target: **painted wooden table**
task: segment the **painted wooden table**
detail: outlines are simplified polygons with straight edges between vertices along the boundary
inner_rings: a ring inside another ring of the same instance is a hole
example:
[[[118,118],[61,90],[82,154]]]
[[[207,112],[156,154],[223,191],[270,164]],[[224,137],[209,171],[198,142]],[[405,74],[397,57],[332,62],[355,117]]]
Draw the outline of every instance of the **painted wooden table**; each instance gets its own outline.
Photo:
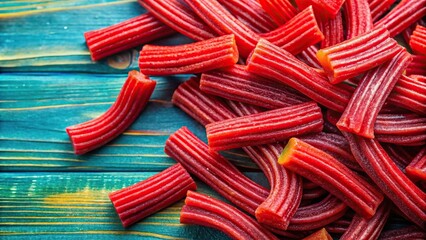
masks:
[[[101,28],[141,14],[145,11],[135,0],[67,0],[57,1],[53,0],[11,1],[0,0],[0,200],[0,239],[76,239],[142,238],[147,239],[226,239],[225,235],[215,230],[197,226],[184,226],[179,223],[179,214],[183,201],[147,218],[125,231],[106,195],[110,192],[140,181],[174,164],[174,160],[165,155],[163,149],[165,141],[171,133],[183,126],[187,126],[199,136],[205,139],[203,127],[192,120],[170,102],[172,92],[187,76],[155,78],[159,83],[145,111],[125,133],[106,146],[83,156],[75,156],[64,127],[91,119],[101,114],[113,103],[129,69],[137,69],[138,49],[128,51],[99,62],[92,62],[83,37],[85,31]],[[242,152],[226,152],[227,157],[249,172],[248,176],[265,184],[264,176],[255,170],[255,166]],[[180,35],[159,41],[160,45],[190,42]],[[211,189],[198,182],[200,192],[216,195]]]

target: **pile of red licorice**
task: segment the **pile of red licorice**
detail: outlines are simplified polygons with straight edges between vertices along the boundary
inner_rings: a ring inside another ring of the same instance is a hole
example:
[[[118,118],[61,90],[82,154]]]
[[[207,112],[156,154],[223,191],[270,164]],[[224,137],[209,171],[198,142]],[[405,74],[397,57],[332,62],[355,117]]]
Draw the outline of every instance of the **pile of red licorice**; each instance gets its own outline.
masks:
[[[179,74],[194,74],[178,87],[172,97],[172,102],[206,128],[208,145],[184,127],[172,134],[166,142],[165,151],[177,164],[144,181],[110,194],[111,199],[122,222],[125,227],[186,197],[181,213],[180,223],[204,225],[218,229],[235,239],[276,239],[280,236],[297,239],[311,235],[306,239],[331,239],[329,232],[343,239],[426,239],[426,23],[426,0],[138,0],[148,13],[103,29],[87,32],[85,36],[93,61],[177,33],[193,39],[194,43],[176,46],[144,45],[139,56],[140,71],[131,71],[116,101],[108,111],[96,119],[66,128],[77,154],[83,154],[101,146],[118,136],[139,116],[154,90],[156,82],[146,77]],[[264,173],[271,187],[266,188],[251,180],[218,152],[241,147]],[[204,182],[232,204],[195,192],[196,185],[191,175]],[[397,217],[406,219],[402,228],[382,231],[388,219]]]

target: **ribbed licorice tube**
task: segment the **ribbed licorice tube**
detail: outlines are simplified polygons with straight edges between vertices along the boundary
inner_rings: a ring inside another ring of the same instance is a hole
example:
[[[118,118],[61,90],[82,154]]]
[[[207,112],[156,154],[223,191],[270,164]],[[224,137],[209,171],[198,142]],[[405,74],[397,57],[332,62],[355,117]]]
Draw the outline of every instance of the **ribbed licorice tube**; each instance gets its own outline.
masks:
[[[245,176],[225,158],[215,152],[209,151],[209,147],[186,128],[185,126],[172,134],[166,142],[165,149],[165,153],[180,163],[192,174],[208,185],[217,192],[240,208],[254,216],[256,209],[260,203],[264,201],[269,194],[268,190],[254,182]]]
[[[259,239],[279,239],[254,220],[236,208],[226,203],[219,200],[203,194],[190,191],[188,191],[187,196],[185,200],[185,204],[182,208],[180,215],[180,222],[186,224],[195,224],[215,228],[225,233],[233,239],[250,239],[254,240]]]
[[[178,163],[155,175],[147,179],[130,186],[114,192],[110,193],[109,197],[124,227],[127,227],[156,212],[180,200],[185,197],[188,190],[196,190],[196,184],[187,171]]]
[[[328,194],[325,198],[318,202],[305,206],[299,207],[296,213],[291,220],[287,230],[292,231],[306,231],[313,230],[318,228],[323,227],[337,220],[343,216],[348,209],[347,205],[337,198],[332,195],[333,194]]]
[[[288,227],[290,220],[296,212],[300,203],[302,195],[302,181],[301,177],[278,164],[277,160],[283,148],[281,143],[276,143],[272,144],[258,146],[246,147],[242,148],[258,166],[259,166],[266,176],[270,185],[270,191],[268,197],[260,204],[256,210],[255,215],[258,221],[262,224],[284,230]],[[228,101],[229,106],[235,113],[239,117],[258,113],[260,112],[249,105],[240,102]]]
[[[412,55],[412,61],[406,70],[406,75],[421,75],[426,76],[426,56],[418,55]]]
[[[297,55],[296,57],[303,62],[309,66],[313,68],[321,69],[322,67],[319,62],[316,56],[317,51],[318,53],[318,48],[314,45],[312,45]],[[343,32],[342,35],[343,37]]]
[[[411,239],[416,239],[420,240],[422,239],[426,239],[426,231],[423,230],[416,226],[407,226],[409,227],[404,227],[396,229],[387,230],[382,232],[379,238],[381,240],[392,240]]]
[[[372,70],[368,71],[363,77],[360,83],[352,96],[350,101],[338,122],[337,126],[340,130],[357,134],[358,135],[369,138],[374,138],[374,124],[378,114],[395,85],[398,81],[403,72],[411,60],[411,55],[403,49],[389,61]]]
[[[301,52],[306,49],[310,46],[315,44],[323,40],[324,36],[319,27],[316,20],[312,7],[309,7],[296,15],[292,18],[286,23],[278,28],[270,32],[261,35],[261,37],[272,43],[277,46],[295,55]]]
[[[325,228],[323,228],[319,230],[308,236],[302,239],[305,240],[333,240],[333,239],[330,235]]]
[[[421,149],[411,162],[405,169],[405,171],[407,175],[408,176],[415,181],[426,181],[426,147],[422,148],[424,149]]]
[[[392,10],[381,19],[375,23],[375,27],[376,26],[384,25],[389,31],[391,37],[393,37],[400,33],[405,29],[422,18],[422,17],[426,15],[426,0],[401,0]]]
[[[214,96],[205,93],[200,90],[199,86],[198,77],[191,77],[190,79],[179,85],[179,86],[174,92],[172,99],[173,104],[177,106],[197,121],[203,125],[207,125],[209,123],[218,121],[226,119],[234,118],[235,116],[232,111],[228,108],[227,104],[220,99]]]
[[[304,95],[309,97],[318,103],[328,108],[342,113],[350,99],[351,93],[345,89],[333,85],[328,82],[327,78],[323,76],[314,69],[305,64],[286,51],[278,47],[263,39],[261,39],[257,45],[251,56],[248,60],[247,70],[253,73],[285,84],[297,90]]]
[[[175,31],[155,18],[152,14],[147,13],[108,27],[96,30],[85,32],[84,36],[91,55],[92,60],[95,61],[114,54],[146,43],[175,33]]]
[[[302,201],[305,200],[307,200],[318,199],[327,194],[327,191],[324,189],[318,186],[318,187],[311,189],[305,189],[303,190]]]
[[[130,71],[127,79],[122,87],[120,92],[115,102],[105,113],[98,117],[89,121],[65,128],[73,145],[75,154],[83,154],[93,150],[109,142],[119,135],[132,124],[142,111],[147,103],[157,83],[137,71]]]
[[[296,3],[299,9],[304,9],[309,6],[312,5],[315,11],[318,15],[318,17],[323,18],[333,18],[337,15],[341,8],[344,2],[344,0],[295,0]]]
[[[274,20],[276,24],[280,26],[286,23],[287,22],[297,14],[297,10],[296,9],[291,3],[289,0],[259,0],[259,2],[264,10],[268,13],[270,17]]]
[[[346,39],[350,39],[356,37],[365,33],[369,31],[373,28],[373,22],[372,17],[370,11],[368,0],[346,0],[343,6],[346,21],[347,31]]]
[[[321,48],[324,48],[335,45],[343,41],[344,41],[344,35],[343,22],[342,15],[341,11],[339,11],[335,18],[329,19],[322,19],[318,20],[318,25],[320,29],[324,36],[324,38],[321,42]],[[316,58],[316,51],[315,53],[315,60]]]
[[[426,76],[420,75],[410,75],[410,78],[412,78],[417,81],[421,82],[426,83]]]
[[[326,228],[328,232],[341,235],[345,233],[343,232],[346,232],[351,222],[351,220],[346,219],[345,216],[344,217],[333,222],[329,224],[324,228]]]
[[[412,35],[411,36],[409,43],[412,50],[417,54],[422,55],[426,55],[426,27],[420,26],[422,25],[417,25]]]
[[[349,168],[356,171],[362,171],[362,168],[358,164],[351,153],[349,148],[349,144],[346,139],[346,138],[340,135],[329,133],[320,132],[320,133],[303,136],[299,137],[299,139],[327,153],[332,156],[337,160]]]
[[[408,219],[419,226],[424,229],[426,226],[426,194],[420,189],[401,171],[384,150],[376,139],[368,139],[348,133],[343,133],[348,140],[349,141],[351,150],[356,160],[374,182],[399,209],[405,214]]]
[[[367,219],[357,214],[354,216],[350,225],[346,231],[340,238],[340,240],[353,240],[351,239],[363,240],[378,239],[379,236],[382,230],[385,225],[390,214],[391,209],[391,205],[386,199],[378,208],[375,214],[371,219]]]
[[[426,117],[422,117],[416,114],[405,113],[407,114],[379,114],[376,120],[374,128],[375,136],[378,141],[383,142],[407,146],[420,146],[426,144]]]
[[[218,96],[227,99],[246,103],[269,109],[273,109],[295,105],[310,101],[310,99],[306,98],[287,86],[270,81],[247,71],[245,66],[241,65],[234,65],[234,66],[204,73],[201,76],[200,85],[200,89],[206,93]]]
[[[140,52],[139,63],[140,71],[145,74],[150,75],[165,75],[182,74],[199,73],[223,67],[232,66],[238,61],[239,55],[235,40],[234,35],[230,34],[198,42],[175,46],[163,46],[145,45]]]
[[[286,140],[293,136],[299,136],[304,134],[322,132],[323,120],[321,110],[316,103],[310,102],[292,106],[235,118],[212,123],[206,125],[206,131],[210,150],[215,151],[237,148],[239,147],[252,146],[273,143]]]
[[[317,53],[317,58],[327,74],[331,83],[338,83],[361,74],[384,63],[389,60],[398,53],[402,49],[395,40],[389,37],[389,32],[383,27],[378,27],[368,32],[330,47],[321,49]]]
[[[383,200],[383,195],[374,187],[366,181],[330,155],[321,150],[314,147],[296,138],[291,138],[283,151],[278,161],[282,165],[287,168],[317,184],[337,197],[345,203],[356,212],[360,215],[366,218],[371,218],[375,213],[377,208]]]
[[[240,21],[221,5],[218,1],[214,0],[184,0],[198,16],[212,29],[219,35],[234,34],[237,42],[239,52],[242,57],[246,58],[250,53],[255,46],[260,37],[253,31],[247,26]]]
[[[375,22],[388,10],[389,10],[392,5],[396,0],[368,0],[371,15],[373,22]]]
[[[185,5],[179,0],[138,0],[139,3],[153,15],[159,20],[169,27],[182,34],[192,39],[197,41],[206,40],[218,35],[208,26],[189,8]]]
[[[278,26],[274,22],[269,16],[262,8],[262,7],[257,0],[218,0],[221,4],[239,20],[246,25],[252,30],[257,33],[261,33],[270,31],[276,28]]]
[[[426,115],[426,82],[417,81],[414,79],[404,75],[400,77],[400,78],[393,89],[387,100],[388,102],[393,104],[393,105],[401,107],[422,115]]]

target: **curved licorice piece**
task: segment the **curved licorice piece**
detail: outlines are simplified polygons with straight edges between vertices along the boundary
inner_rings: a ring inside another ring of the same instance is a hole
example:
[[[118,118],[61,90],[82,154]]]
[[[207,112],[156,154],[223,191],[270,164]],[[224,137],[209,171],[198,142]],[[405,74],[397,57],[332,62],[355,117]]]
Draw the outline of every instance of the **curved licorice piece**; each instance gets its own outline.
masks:
[[[426,194],[419,189],[396,165],[381,146],[377,140],[373,139],[367,139],[348,133],[344,133],[350,144],[351,150],[355,158],[364,170],[374,182],[386,195],[406,216],[410,220],[422,228],[426,228]]]
[[[295,1],[299,9],[304,9],[312,5],[318,17],[329,19],[329,18],[333,18],[337,15],[341,8],[344,2],[344,0],[297,0]]]
[[[302,195],[302,179],[296,174],[284,168],[278,164],[277,160],[283,148],[281,143],[273,143],[275,144],[247,147],[242,148],[260,168],[266,176],[270,185],[270,191],[268,197],[260,204],[256,210],[255,215],[259,222],[268,226],[284,230],[288,227],[290,220],[297,211]],[[228,103],[231,108],[238,116],[242,116],[259,113],[259,111],[246,104],[238,102],[228,101]]]
[[[200,85],[200,89],[206,93],[218,96],[227,99],[246,103],[269,109],[273,109],[295,105],[310,101],[309,99],[301,95],[294,90],[284,85],[275,83],[247,71],[245,66],[241,65],[234,65],[234,66],[204,73],[201,76]]]
[[[268,190],[254,182],[245,176],[225,158],[215,152],[209,151],[209,147],[186,128],[187,127],[183,127],[170,136],[165,145],[165,153],[180,163],[192,174],[208,185],[217,192],[240,208],[254,216],[256,209],[260,203],[264,201],[269,194]]]
[[[296,15],[286,23],[278,28],[270,32],[261,35],[261,37],[272,43],[277,46],[295,55],[305,50],[309,47],[323,40],[324,36],[319,27],[314,14],[312,7],[309,7]]]
[[[372,70],[368,71],[364,76],[352,96],[350,101],[338,122],[337,126],[340,130],[357,134],[358,135],[369,138],[374,138],[374,124],[381,108],[405,69],[411,60],[411,55],[404,50],[402,50],[389,61]]]
[[[398,145],[388,144],[382,144],[383,149],[386,151],[389,156],[401,171],[405,171],[404,170],[409,164],[414,157],[412,153],[407,150],[407,147]]]
[[[92,60],[95,61],[114,54],[146,43],[175,33],[175,31],[155,18],[151,13],[146,13],[117,24],[101,29],[89,31],[84,33],[84,36],[91,55]]]
[[[417,25],[410,39],[409,44],[414,53],[421,55],[426,55],[426,27],[420,26],[422,25]]]
[[[340,240],[353,240],[351,239],[363,240],[378,239],[379,236],[382,230],[385,225],[390,214],[391,208],[391,204],[385,200],[378,208],[375,215],[371,218],[367,219],[356,214],[353,218],[351,223],[348,228],[345,232],[340,238]]]
[[[416,181],[420,180],[422,181],[426,181],[426,147],[422,148],[419,152],[405,169],[407,176]]]
[[[390,104],[401,107],[422,115],[426,115],[426,82],[422,82],[406,76],[404,75],[400,77],[400,78],[393,89],[387,100]]]
[[[182,34],[188,37],[197,41],[206,40],[218,35],[208,26],[194,13],[186,6],[179,1],[181,0],[138,0],[139,3],[153,15],[159,20],[169,27]]]
[[[375,23],[375,26],[384,25],[389,31],[390,37],[394,37],[412,24],[416,22],[426,15],[426,0],[401,0],[392,10],[381,19]]]
[[[371,14],[371,19],[372,17],[373,22],[376,22],[386,11],[390,9],[392,5],[396,0],[368,0],[370,10]]]
[[[180,222],[186,224],[195,224],[215,228],[225,233],[233,239],[254,239],[252,240],[261,239],[279,239],[254,220],[229,204],[223,202],[209,196],[191,191],[188,191],[187,196],[185,200],[185,204],[182,208],[180,215]]]
[[[345,219],[345,215],[342,219],[339,219],[325,226],[326,230],[331,233],[341,235],[345,233],[349,227],[351,222],[351,220],[347,219]]]
[[[278,161],[282,165],[287,168],[317,184],[344,202],[356,212],[366,218],[371,218],[375,213],[377,208],[383,200],[383,195],[374,187],[366,181],[330,155],[321,150],[310,145],[297,138],[291,138],[288,143]]]
[[[329,19],[321,19],[319,20],[317,19],[319,27],[324,36],[324,38],[321,42],[321,48],[324,48],[335,45],[343,41],[344,41],[344,37],[343,20],[341,11],[339,11],[335,18]],[[316,51],[314,57],[316,60]],[[318,66],[313,66],[316,67]]]
[[[179,87],[175,90],[173,94],[172,99],[173,104],[177,106],[197,121],[203,125],[213,122],[236,117],[233,113],[224,102],[220,99],[214,96],[205,93],[200,90],[199,86],[198,77],[191,77],[190,79],[179,85]]]
[[[406,75],[421,75],[426,76],[426,56],[418,55],[412,55],[412,61],[409,65],[406,70]]]
[[[378,141],[383,142],[401,145],[410,146],[420,146],[426,144],[426,117],[422,117],[415,114],[406,113],[408,114],[379,114],[376,120],[374,128],[375,136]]]
[[[246,25],[252,30],[257,33],[262,33],[270,31],[278,27],[274,22],[264,10],[260,4],[255,0],[218,0],[221,4],[225,6],[227,10],[233,14],[236,18]]]
[[[297,55],[296,56],[297,58],[309,66],[313,68],[321,69],[322,67],[319,62],[316,56],[317,51],[318,53],[318,48],[314,45],[312,45]],[[343,36],[343,33],[342,34]]]
[[[143,110],[155,88],[156,82],[136,71],[130,71],[128,77],[121,90],[115,102],[105,113],[98,117],[89,121],[65,128],[73,145],[75,154],[83,154],[93,150],[109,142],[119,135],[130,126]]]
[[[178,163],[155,175],[147,179],[130,186],[114,192],[110,193],[109,197],[124,227],[127,227],[156,212],[169,206],[185,197],[188,190],[194,190],[197,188],[195,183],[186,170]]]
[[[142,73],[149,75],[165,75],[182,74],[199,73],[223,67],[232,66],[238,61],[239,55],[235,40],[234,35],[230,34],[198,42],[174,46],[163,46],[145,45],[142,49],[139,56],[139,66]]]
[[[309,102],[288,107],[271,110],[259,113],[211,123],[205,126],[210,150],[215,151],[223,150],[241,147],[261,145],[286,140],[293,136],[299,136],[304,134],[322,132],[323,120],[321,110],[317,104],[313,102]]]
[[[368,0],[345,0],[343,7],[345,15],[347,30],[346,39],[350,39],[356,37],[365,33],[369,31],[373,28],[373,22],[372,17],[370,11]]]
[[[321,133],[314,134],[298,137],[303,141],[327,153],[332,156],[337,160],[349,168],[356,171],[362,171],[362,168],[358,164],[351,153],[349,148],[349,144],[346,139],[346,138],[341,135],[334,134],[321,132]]]
[[[327,194],[327,191],[319,186],[313,189],[303,189],[302,201],[303,200],[309,200],[321,198],[323,196]]]
[[[417,240],[426,239],[426,231],[423,230],[416,226],[407,226],[409,227],[404,227],[396,229],[392,229],[388,230],[382,232],[379,238],[381,240],[391,240],[412,239],[416,239]]]
[[[255,74],[286,84],[312,99],[318,103],[326,107],[337,111],[342,112],[349,101],[351,93],[344,89],[329,83],[328,80],[314,69],[308,66],[289,53],[265,40],[261,39],[257,45],[251,56],[248,60],[247,70]]]
[[[275,22],[279,26],[284,24],[287,22],[297,14],[297,9],[293,6],[289,0],[259,0],[259,2],[261,6],[269,15]]]
[[[327,74],[331,83],[338,83],[350,78],[355,77],[388,61],[402,49],[395,40],[389,37],[389,32],[383,27],[378,27],[368,32],[330,47],[321,49],[317,53],[317,58]]]

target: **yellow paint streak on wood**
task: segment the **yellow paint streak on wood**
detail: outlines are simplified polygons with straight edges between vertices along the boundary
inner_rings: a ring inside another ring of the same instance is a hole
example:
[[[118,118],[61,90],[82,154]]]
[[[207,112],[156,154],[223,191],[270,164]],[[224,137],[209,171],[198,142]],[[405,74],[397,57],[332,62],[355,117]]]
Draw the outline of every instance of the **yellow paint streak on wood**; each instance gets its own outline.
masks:
[[[120,157],[168,157],[168,155],[164,154],[92,154],[93,156],[110,157],[115,157],[119,156]]]
[[[33,139],[15,138],[6,138],[2,137],[4,138],[0,138],[0,140],[9,141],[16,141],[33,142],[37,142],[52,143],[69,144],[70,142],[71,141],[58,140],[40,139]]]
[[[10,209],[17,208],[39,208],[56,209],[70,209],[70,207],[68,206],[46,206],[48,205],[43,206],[37,205],[39,206],[28,206],[24,205],[20,206],[16,206],[4,205],[5,206],[0,205],[0,208],[12,208]],[[101,210],[110,209],[110,207],[96,206],[98,207],[86,206],[75,206],[72,208],[77,209],[88,209]]]
[[[41,60],[39,59],[35,61],[30,62],[30,64],[26,63],[27,64],[9,62],[11,63],[0,62],[0,67],[10,67],[8,68],[17,67],[21,67],[38,66],[42,66],[61,65],[94,65],[97,63],[90,61],[90,60],[89,56],[87,61],[74,60],[70,61],[71,60],[64,61],[60,61],[49,59],[51,60],[45,60],[47,59]]]
[[[0,235],[35,235],[33,234],[40,235],[74,235],[78,234],[87,235],[132,235],[146,237],[153,237],[165,239],[178,239],[180,240],[185,238],[179,238],[171,236],[160,234],[150,232],[130,231],[126,231],[104,230],[96,230],[94,231],[89,231],[67,232],[15,232],[0,232]]]
[[[64,11],[84,9],[95,7],[110,6],[122,4],[131,2],[135,2],[137,0],[121,0],[118,2],[111,2],[107,3],[93,4],[82,6],[60,7],[32,10],[13,13],[6,13],[0,14],[0,19],[3,18],[21,17],[33,14],[45,13],[50,12]]]
[[[115,219],[113,220],[118,219],[117,216],[91,216],[84,215],[80,216],[5,216],[1,218],[4,219],[84,219]],[[157,219],[160,220],[180,220],[180,216],[150,216],[146,219],[153,220]]]
[[[73,151],[65,150],[58,150],[44,149],[46,150],[38,149],[0,149],[0,152],[21,152],[38,153],[65,153],[74,154],[74,152]]]
[[[60,158],[42,157],[0,157],[0,160],[9,160],[13,161],[17,160],[32,161],[56,161],[73,162],[85,162],[87,161],[76,159],[64,158]]]
[[[33,107],[13,108],[0,108],[0,112],[15,111],[25,111],[40,110],[51,109],[60,108],[73,107],[90,106],[101,105],[112,104],[115,102],[99,102],[95,103],[91,103],[71,104],[63,104],[59,105],[39,106]]]
[[[77,214],[85,214],[83,213],[92,214],[94,213],[99,214],[116,214],[113,212],[107,211],[85,212],[80,212],[82,211],[76,212],[71,210],[71,209],[68,211],[55,211],[37,210],[2,210],[2,213],[33,213],[52,214],[64,214],[64,213],[68,214],[72,213]]]
[[[76,56],[85,56],[85,55],[89,56],[91,54],[90,53],[87,49],[86,51],[80,50],[75,50],[71,51],[64,48],[61,48],[56,51],[52,50],[54,49],[49,49],[49,52],[46,51],[38,53],[34,53],[30,52],[26,53],[18,53],[11,55],[0,55],[0,61],[8,61],[21,60],[34,58],[51,57],[55,57]],[[0,20],[1,18],[1,14],[0,14]]]
[[[136,147],[153,148],[162,148],[165,146],[163,145],[147,144],[108,144],[105,146],[120,147]]]
[[[0,226],[3,225],[17,225],[15,226],[22,225],[122,225],[121,223],[107,222],[0,222]],[[182,225],[178,223],[174,223],[154,222],[140,222],[135,225],[145,225],[164,226],[168,226],[173,227],[182,226]]]
[[[62,165],[54,164],[0,164],[0,167],[62,167]]]
[[[103,199],[107,199],[110,192],[108,189],[108,191],[104,189],[100,190],[92,190],[87,187],[82,190],[77,192],[69,193],[65,193],[53,194],[48,196],[44,198],[44,203],[50,205],[64,205],[72,203],[79,202],[91,204],[99,204],[96,200]]]
[[[145,130],[128,130],[123,133],[123,135],[127,135],[144,136],[168,136],[172,133],[168,132],[153,131]]]

